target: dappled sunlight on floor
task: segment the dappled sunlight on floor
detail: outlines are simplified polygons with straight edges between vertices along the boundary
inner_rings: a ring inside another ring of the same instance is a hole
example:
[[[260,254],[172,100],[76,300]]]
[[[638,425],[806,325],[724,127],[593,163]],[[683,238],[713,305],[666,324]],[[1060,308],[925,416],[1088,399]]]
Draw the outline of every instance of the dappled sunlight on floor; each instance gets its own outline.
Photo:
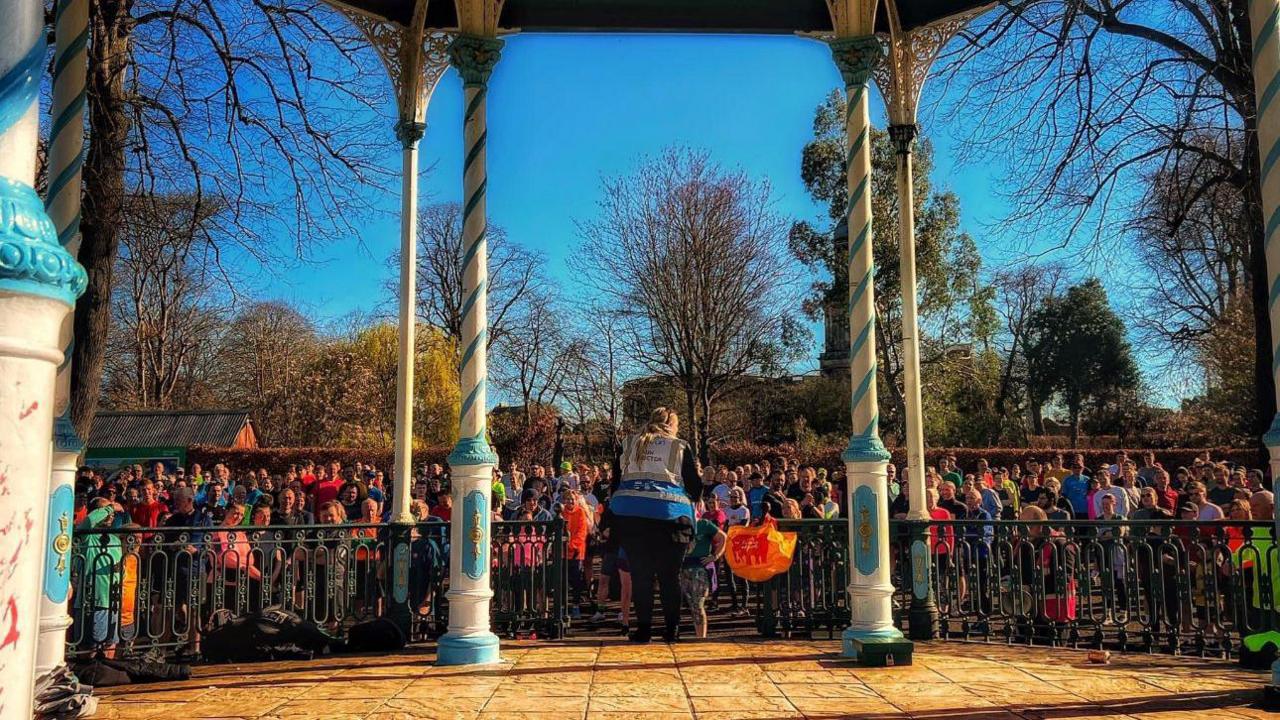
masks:
[[[130,720],[157,718],[310,718],[366,720],[522,720],[746,720],[770,718],[918,718],[928,720],[1083,720],[1090,718],[1154,720],[1274,717],[1257,707],[1267,677],[1223,661],[1143,655],[1116,656],[1109,665],[1090,665],[1084,651],[953,643],[918,644],[913,666],[863,669],[840,660],[837,642],[771,641],[750,639],[635,646],[622,641],[509,642],[504,645],[501,664],[482,667],[435,667],[429,647],[391,655],[330,657],[312,661],[197,667],[190,681],[103,689],[97,719]]]

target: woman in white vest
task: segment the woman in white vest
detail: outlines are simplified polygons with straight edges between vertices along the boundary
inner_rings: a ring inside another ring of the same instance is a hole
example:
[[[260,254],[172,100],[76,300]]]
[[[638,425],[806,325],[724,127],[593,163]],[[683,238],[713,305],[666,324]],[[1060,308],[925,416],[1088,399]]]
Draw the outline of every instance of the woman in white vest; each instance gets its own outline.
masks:
[[[677,438],[679,419],[674,411],[660,407],[653,411],[642,433],[626,437],[613,474],[613,488],[608,507],[614,529],[631,570],[637,628],[630,636],[634,642],[648,642],[652,635],[653,593],[655,578],[660,589],[665,625],[662,636],[668,643],[676,639],[680,615],[679,571],[695,525],[694,503],[699,497],[701,482],[693,452],[685,442]]]

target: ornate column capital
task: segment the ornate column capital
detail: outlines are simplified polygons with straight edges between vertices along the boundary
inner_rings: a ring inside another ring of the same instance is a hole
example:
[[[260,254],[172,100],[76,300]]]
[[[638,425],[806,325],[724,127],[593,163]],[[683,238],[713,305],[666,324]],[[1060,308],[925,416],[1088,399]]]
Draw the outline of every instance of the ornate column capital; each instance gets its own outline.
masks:
[[[873,71],[883,62],[885,51],[881,40],[875,35],[837,38],[828,42],[835,62],[847,86],[866,85]]]
[[[401,143],[404,148],[408,148],[421,140],[425,133],[426,125],[424,122],[408,121],[402,121],[396,122],[395,131],[396,137]]]
[[[56,230],[39,197],[31,187],[10,178],[0,177],[0,289],[52,298],[72,306],[87,287],[87,271],[58,243]]]
[[[504,44],[501,39],[462,34],[455,37],[448,50],[450,62],[461,76],[465,85],[486,85],[493,69],[500,57],[500,53]]]
[[[898,155],[907,155],[911,153],[914,142],[918,134],[918,125],[912,123],[907,124],[892,124],[888,126],[888,133]]]

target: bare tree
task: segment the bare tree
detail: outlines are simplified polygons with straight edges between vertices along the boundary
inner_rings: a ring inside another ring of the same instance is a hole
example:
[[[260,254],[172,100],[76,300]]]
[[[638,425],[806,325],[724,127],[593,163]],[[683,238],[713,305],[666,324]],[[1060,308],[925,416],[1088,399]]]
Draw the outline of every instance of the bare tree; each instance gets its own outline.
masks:
[[[599,218],[579,224],[583,245],[570,263],[594,284],[616,314],[638,362],[650,372],[670,379],[684,394],[693,444],[704,461],[709,461],[707,431],[715,402],[733,390],[746,375],[779,372],[786,364],[789,310],[797,305],[786,255],[786,223],[774,212],[769,184],[753,181],[740,171],[727,171],[712,163],[705,152],[671,149],[645,163],[630,177],[605,178]]]
[[[260,259],[275,256],[272,240],[283,231],[291,236],[296,254],[304,257],[316,239],[355,234],[369,210],[368,193],[352,192],[352,187],[386,178],[386,170],[376,161],[389,141],[389,121],[368,110],[394,107],[376,58],[365,39],[340,14],[320,3],[253,0],[247,3],[223,3],[200,0],[100,0],[90,4],[88,108],[89,144],[84,168],[82,242],[79,259],[88,272],[89,286],[76,308],[72,416],[81,434],[86,435],[97,405],[111,319],[113,273],[122,236],[127,196],[180,191],[196,203],[215,202],[227,208],[226,221],[235,231],[221,234],[208,261],[216,266],[226,252],[241,252]]]
[[[1150,178],[1178,179],[1180,209],[1160,233],[1175,238],[1201,199],[1235,196],[1248,252],[1243,261],[1258,337],[1254,358],[1256,397],[1260,425],[1275,413],[1260,195],[1251,37],[1247,3],[1242,0],[1168,0],[1157,4],[1118,0],[1006,0],[971,27],[944,57],[942,79],[961,81],[952,97],[970,113],[972,133],[967,146],[971,159],[1003,158],[1008,164],[1015,210],[1009,219],[1025,237],[1089,238],[1088,248],[1099,259],[1109,240],[1132,238],[1132,219],[1149,215],[1151,198],[1132,189],[1146,186]]]
[[[213,350],[224,309],[209,291],[207,265],[222,209],[218,204],[185,196],[129,196],[125,203],[125,225],[121,232],[123,251],[117,261],[121,284],[114,296],[113,313],[115,323],[106,386],[111,400],[116,406],[150,408],[184,407],[194,401],[196,354]]]
[[[461,208],[457,202],[429,204],[419,211],[418,238],[417,311],[420,318],[441,329],[456,342],[460,339],[465,299],[462,281],[465,251],[462,244]],[[503,339],[516,323],[515,318],[529,313],[544,282],[541,273],[543,258],[510,241],[500,227],[489,223],[487,231],[488,267],[488,342],[490,346]],[[389,261],[398,266],[398,252]]]
[[[584,430],[594,422],[605,431],[610,457],[620,451],[622,431],[622,385],[628,374],[627,346],[614,313],[603,307],[593,304],[584,309],[584,326],[579,331],[577,338],[568,344],[565,350],[566,371],[563,392],[564,400]]]
[[[303,393],[303,378],[323,346],[310,320],[294,308],[281,301],[253,303],[228,323],[217,350],[220,398],[225,406],[249,409],[255,421],[263,444],[283,444],[304,434],[303,429],[310,420],[303,417],[308,408]]]
[[[1140,261],[1145,273],[1137,281],[1144,298],[1140,314],[1140,327],[1148,338],[1171,347],[1175,351],[1167,355],[1170,363],[1179,365],[1195,357],[1203,340],[1223,321],[1228,308],[1249,285],[1249,230],[1244,199],[1239,191],[1212,179],[1221,169],[1197,156],[1188,156],[1154,174],[1148,181],[1147,201],[1141,214],[1132,221],[1133,235],[1141,248]],[[1204,137],[1199,142],[1219,146],[1221,153],[1242,152],[1241,144],[1228,144],[1220,137]]]
[[[1020,405],[1010,405],[1026,399],[1033,431],[1039,435],[1044,432],[1041,410],[1046,398],[1032,398],[1027,393],[1027,352],[1031,319],[1035,311],[1049,298],[1057,294],[1064,276],[1064,269],[1059,265],[1042,265],[1029,264],[998,272],[992,282],[996,292],[995,306],[1004,326],[1002,332],[997,335],[1002,363],[999,387],[995,402],[995,412],[1001,423],[992,430],[1001,435],[1009,430],[1008,422],[1017,416]],[[1001,438],[992,436],[988,441],[995,445]]]
[[[534,409],[553,404],[560,397],[569,367],[565,361],[566,349],[569,341],[565,333],[565,319],[554,298],[543,291],[534,290],[527,293],[517,315],[511,316],[510,327],[493,346],[494,370],[495,381],[499,388],[520,399],[526,425],[532,422]]]

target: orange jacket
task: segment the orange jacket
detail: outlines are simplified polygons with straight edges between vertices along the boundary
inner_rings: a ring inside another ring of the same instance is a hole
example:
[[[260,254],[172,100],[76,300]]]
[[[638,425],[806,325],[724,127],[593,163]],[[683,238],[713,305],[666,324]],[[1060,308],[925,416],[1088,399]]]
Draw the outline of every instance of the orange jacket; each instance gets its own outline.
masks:
[[[571,509],[566,506],[563,510],[563,515],[568,533],[567,554],[568,559],[585,559],[586,554],[587,538],[591,525],[589,512],[581,503]]]

